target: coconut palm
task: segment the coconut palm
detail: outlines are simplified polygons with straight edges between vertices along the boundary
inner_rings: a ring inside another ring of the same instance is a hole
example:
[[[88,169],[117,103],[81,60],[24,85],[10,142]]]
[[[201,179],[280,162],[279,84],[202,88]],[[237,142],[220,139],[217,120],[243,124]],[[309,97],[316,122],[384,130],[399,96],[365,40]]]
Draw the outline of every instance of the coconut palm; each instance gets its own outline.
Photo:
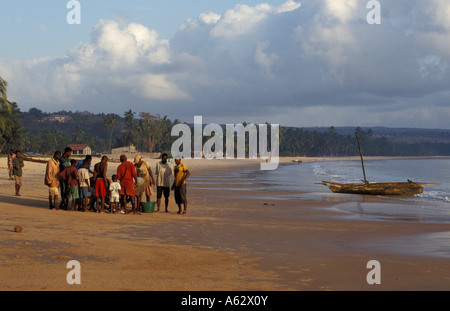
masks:
[[[7,96],[6,91],[7,85],[7,81],[0,77],[0,100],[2,103],[7,102]]]
[[[16,102],[10,103],[6,104],[8,105],[2,104],[0,106],[0,128],[1,132],[0,143],[0,153],[6,144],[17,146],[17,148],[22,148],[25,142],[25,130],[22,124],[19,119],[20,117],[20,110]]]
[[[141,118],[139,121],[137,126],[137,130],[139,137],[141,137],[143,145],[147,150],[147,152],[154,152],[155,146],[161,143],[164,136],[168,130],[166,125],[165,127],[165,122],[167,118],[163,119],[158,115],[153,115],[147,112],[143,112],[139,114]]]
[[[72,138],[73,138],[76,144],[80,143],[82,138],[84,137],[85,133],[83,129],[82,129],[80,125],[77,125],[77,126],[74,130],[72,134]]]
[[[8,85],[7,81],[0,77],[0,102],[1,108],[2,110],[7,109],[9,113],[12,113],[12,106],[10,102],[8,101],[7,96],[7,85]],[[4,124],[6,120],[1,120],[0,128],[4,129]]]
[[[20,110],[17,104],[9,102],[7,98],[7,81],[0,77],[0,152],[7,143],[11,144],[14,143],[18,146],[23,145],[24,141],[24,132],[23,125],[19,122]]]
[[[125,112],[124,114],[125,122],[125,127],[126,131],[125,138],[125,143],[129,145],[133,143],[134,139],[134,133],[135,129],[134,127],[135,119],[134,121],[135,112],[134,112],[130,109],[130,110]]]
[[[114,128],[117,126],[119,117],[117,114],[111,113],[113,114],[108,114],[104,120],[104,127],[111,130],[110,133],[109,148],[110,153],[112,149],[112,147],[111,149],[112,143],[112,137]]]

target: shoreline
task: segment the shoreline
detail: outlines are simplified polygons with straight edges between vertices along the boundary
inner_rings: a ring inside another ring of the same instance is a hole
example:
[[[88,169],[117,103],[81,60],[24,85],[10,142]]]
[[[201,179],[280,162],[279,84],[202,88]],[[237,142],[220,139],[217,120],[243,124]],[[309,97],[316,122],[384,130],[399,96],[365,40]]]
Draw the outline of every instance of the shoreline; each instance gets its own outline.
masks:
[[[13,182],[7,180],[6,169],[0,179],[0,230],[6,237],[0,241],[2,251],[0,265],[1,290],[183,290],[258,290],[288,291],[311,290],[446,290],[450,289],[449,259],[436,256],[421,256],[415,253],[399,252],[396,248],[397,242],[413,243],[414,239],[423,235],[450,232],[450,225],[438,224],[364,220],[347,218],[343,213],[333,209],[337,201],[298,199],[274,200],[271,196],[285,194],[278,191],[267,193],[256,190],[233,190],[233,172],[242,169],[259,169],[259,160],[240,160],[202,161],[186,159],[185,163],[193,172],[193,182],[188,183],[188,215],[175,215],[176,206],[171,195],[169,206],[170,213],[154,213],[137,216],[58,211],[48,211],[47,193],[43,181],[44,165],[27,161],[24,168],[24,183],[22,197],[13,197]],[[77,259],[82,266],[82,282],[80,286],[67,285],[67,261]],[[382,281],[380,285],[368,285],[366,264],[372,259],[379,260],[382,268]],[[203,190],[202,185],[210,186],[212,180],[229,189]],[[23,225],[23,233],[13,232],[14,225]],[[339,202],[353,202],[345,197],[339,197]],[[112,164],[108,169],[108,177],[116,166]],[[285,159],[279,163],[296,164]],[[239,182],[252,182],[250,177]]]
[[[301,161],[307,163],[313,162],[336,161],[361,161],[360,156],[342,156],[334,157],[330,156],[328,157],[280,157],[280,163],[288,163],[290,162],[295,163],[296,160]],[[370,161],[393,160],[408,160],[429,159],[450,159],[450,156],[363,156],[364,161]]]

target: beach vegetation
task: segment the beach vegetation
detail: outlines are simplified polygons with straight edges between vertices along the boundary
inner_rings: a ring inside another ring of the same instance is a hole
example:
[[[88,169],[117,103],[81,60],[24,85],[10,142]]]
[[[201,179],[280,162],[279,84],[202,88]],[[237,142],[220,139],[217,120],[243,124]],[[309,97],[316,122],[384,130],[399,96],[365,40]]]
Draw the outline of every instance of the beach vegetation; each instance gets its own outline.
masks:
[[[160,152],[172,150],[172,146],[177,137],[171,135],[172,128],[181,122],[177,119],[172,120],[167,116],[162,116],[156,112],[135,112],[131,109],[124,112],[123,116],[113,113],[92,113],[88,111],[61,111],[49,113],[34,107],[23,113],[16,102],[10,102],[7,97],[7,81],[0,77],[0,152],[4,153],[9,149],[21,149],[28,152],[43,154],[50,154],[70,144],[88,144],[95,153],[110,152],[112,148],[134,145],[139,152]],[[341,127],[319,127],[315,128],[297,127],[289,127],[281,125],[279,129],[279,156],[333,157],[338,156],[354,156],[359,154],[354,132],[356,131],[361,141],[363,155],[368,156],[450,156],[450,130],[438,129],[424,129]],[[244,154],[250,154],[250,134],[245,134]],[[211,135],[201,136],[202,144],[211,139]],[[223,137],[223,147],[227,148],[227,137]],[[228,142],[238,144],[237,137]],[[242,122],[244,128],[250,123]],[[194,124],[185,124],[192,129]],[[227,125],[219,125],[225,130]],[[192,143],[194,147],[194,135],[192,135]]]
[[[15,148],[13,149],[20,149],[24,146],[25,140],[25,130],[20,120],[20,110],[16,102],[10,102],[7,97],[7,81],[0,77],[0,153],[5,149]]]
[[[106,129],[110,129],[109,146],[109,150],[111,153],[112,147],[112,138],[114,129],[117,127],[118,121],[118,115],[113,113],[111,113],[107,115],[106,116],[103,123]]]

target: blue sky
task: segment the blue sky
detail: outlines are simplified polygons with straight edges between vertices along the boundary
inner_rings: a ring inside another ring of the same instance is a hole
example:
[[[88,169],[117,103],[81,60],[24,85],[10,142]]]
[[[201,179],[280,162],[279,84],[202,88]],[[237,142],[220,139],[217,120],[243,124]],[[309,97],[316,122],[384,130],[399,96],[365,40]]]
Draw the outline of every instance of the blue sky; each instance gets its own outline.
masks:
[[[42,1],[24,0],[1,0],[1,8],[0,27],[7,30],[0,32],[0,42],[8,42],[8,48],[3,50],[0,56],[6,59],[31,59],[41,57],[55,57],[63,55],[68,50],[80,42],[89,41],[92,28],[97,24],[100,19],[123,19],[142,24],[157,31],[162,38],[169,39],[174,35],[182,23],[188,19],[211,11],[222,13],[240,3],[255,5],[262,1],[208,0],[182,1],[178,0],[154,1],[144,0],[80,0],[81,8],[81,25],[69,25],[66,21],[66,16],[70,10],[66,8],[67,0],[46,0]],[[281,5],[285,0],[274,0],[265,2],[275,5]]]
[[[381,1],[381,24],[368,24],[369,0],[353,0],[207,1],[81,0],[81,25],[69,25],[66,21],[67,1],[1,0],[0,28],[0,76],[8,81],[8,99],[17,102],[24,112],[33,107],[49,112],[64,110],[115,113],[122,115],[126,111],[149,112],[192,123],[195,115],[202,115],[205,123],[269,122],[292,126],[372,126],[449,128],[450,106],[450,2],[446,0],[411,0]]]

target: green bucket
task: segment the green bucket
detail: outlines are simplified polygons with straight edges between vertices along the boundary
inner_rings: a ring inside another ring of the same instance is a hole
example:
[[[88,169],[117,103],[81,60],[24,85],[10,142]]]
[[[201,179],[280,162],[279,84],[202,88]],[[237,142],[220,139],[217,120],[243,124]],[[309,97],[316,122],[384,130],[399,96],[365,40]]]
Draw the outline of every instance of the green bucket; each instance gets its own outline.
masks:
[[[153,213],[154,211],[155,206],[156,202],[141,202],[141,208],[144,213]]]

